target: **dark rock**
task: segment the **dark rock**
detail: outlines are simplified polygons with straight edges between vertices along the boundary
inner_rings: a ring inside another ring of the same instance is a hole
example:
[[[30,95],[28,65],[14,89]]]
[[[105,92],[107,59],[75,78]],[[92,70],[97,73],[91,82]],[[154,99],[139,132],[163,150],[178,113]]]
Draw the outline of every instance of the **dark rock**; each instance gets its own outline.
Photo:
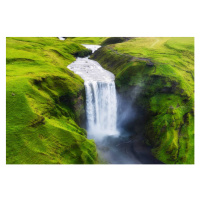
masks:
[[[77,57],[86,57],[92,54],[92,50],[88,49],[84,49],[82,50],[81,50],[75,53],[74,56]]]
[[[103,41],[101,45],[103,46],[113,44],[119,43],[129,40],[127,38],[121,37],[111,37]]]
[[[146,65],[150,67],[154,66],[154,62],[153,64],[150,60],[149,63],[148,61]]]
[[[172,91],[172,87],[163,87],[160,92],[165,93],[171,93]],[[170,100],[170,99],[169,98],[169,100]]]

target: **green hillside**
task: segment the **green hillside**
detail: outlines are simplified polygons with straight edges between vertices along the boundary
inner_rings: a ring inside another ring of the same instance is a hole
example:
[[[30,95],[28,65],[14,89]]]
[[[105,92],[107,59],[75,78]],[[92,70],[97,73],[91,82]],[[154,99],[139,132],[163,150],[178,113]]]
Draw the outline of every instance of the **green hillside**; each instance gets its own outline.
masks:
[[[165,163],[185,163],[190,164],[194,163],[194,38],[133,38],[124,42],[105,46],[96,51],[92,58],[96,60],[105,68],[112,72],[116,75],[116,84],[119,92],[130,92],[136,87],[139,93],[134,104],[142,106],[148,115],[148,120],[145,126],[145,133],[146,143],[152,147],[152,152],[156,158]]]
[[[84,47],[70,40],[61,41],[57,38],[7,38],[6,43],[6,71],[6,82],[7,80],[6,90],[7,94],[6,99],[6,117],[7,137],[6,135],[7,145],[6,152],[8,164],[17,164],[21,163],[28,164],[34,163],[42,164],[47,163],[51,164],[58,163],[67,163],[71,164],[78,163],[97,163],[97,155],[96,146],[93,140],[86,139],[86,131],[78,126],[84,117],[84,87],[83,80],[65,67],[76,59],[74,56],[77,52],[85,49]]]
[[[144,123],[145,131],[144,138],[147,145],[151,146],[153,155],[162,162],[172,164],[194,164],[194,38],[116,38],[96,37],[68,38],[62,41],[57,38],[17,38],[7,38],[6,43],[6,124],[6,148],[7,164],[79,164],[83,163],[92,164],[100,162],[97,153],[96,146],[93,140],[87,139],[87,133],[85,129],[81,128],[85,121],[85,93],[83,80],[65,67],[75,60],[75,55],[87,55],[91,53],[79,44],[102,44],[102,48],[98,49],[91,57],[99,62],[102,66],[115,74],[116,78],[116,86],[119,93],[129,94],[134,100],[134,105],[142,108],[146,114]],[[137,95],[131,95],[137,89]]]
[[[71,38],[73,37],[68,37],[67,40],[70,41],[75,42],[81,44],[90,44],[101,45],[102,42],[108,38],[104,37],[75,37]]]

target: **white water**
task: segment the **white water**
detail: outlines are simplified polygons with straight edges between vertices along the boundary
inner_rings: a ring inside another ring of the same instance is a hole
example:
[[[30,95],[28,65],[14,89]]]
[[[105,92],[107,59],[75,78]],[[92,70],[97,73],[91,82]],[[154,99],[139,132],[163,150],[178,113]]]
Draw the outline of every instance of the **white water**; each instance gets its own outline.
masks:
[[[100,140],[107,136],[111,135],[116,136],[119,134],[117,128],[117,101],[115,85],[115,76],[110,72],[102,68],[102,67],[98,62],[91,60],[87,57],[88,58],[77,58],[76,61],[69,65],[68,64],[68,68],[80,76],[81,76],[84,81],[85,88],[86,92],[86,110],[87,122],[88,138],[92,138],[96,140]],[[98,45],[83,45],[87,48],[92,50],[93,53],[96,50],[101,47]]]
[[[57,37],[61,40],[65,40],[65,38],[63,37]]]

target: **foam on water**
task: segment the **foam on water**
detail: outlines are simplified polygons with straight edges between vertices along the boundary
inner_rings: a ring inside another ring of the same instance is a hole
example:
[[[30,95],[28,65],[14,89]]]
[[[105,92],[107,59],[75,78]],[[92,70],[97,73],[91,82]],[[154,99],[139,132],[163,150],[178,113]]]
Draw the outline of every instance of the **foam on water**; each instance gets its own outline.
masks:
[[[68,64],[68,68],[81,77],[84,81],[85,88],[86,92],[86,109],[87,123],[88,137],[98,140],[102,139],[104,136],[113,135],[117,136],[119,133],[117,129],[117,101],[115,84],[114,79],[115,81],[115,76],[110,72],[102,68],[102,66],[97,62],[89,59],[89,57],[84,58],[77,58],[76,61],[69,65]],[[83,45],[87,48],[92,50],[93,53],[96,50],[101,47],[98,45]]]

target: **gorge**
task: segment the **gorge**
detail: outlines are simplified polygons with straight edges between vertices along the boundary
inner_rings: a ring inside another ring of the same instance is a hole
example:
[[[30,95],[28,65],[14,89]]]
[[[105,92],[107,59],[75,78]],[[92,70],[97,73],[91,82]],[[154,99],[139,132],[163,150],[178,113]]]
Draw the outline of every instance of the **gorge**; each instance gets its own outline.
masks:
[[[71,70],[76,74],[80,76],[84,81],[86,97],[86,119],[88,138],[90,139],[94,139],[98,149],[99,154],[104,161],[104,162],[112,164],[127,164],[150,163],[161,163],[155,160],[151,155],[150,151],[145,152],[147,149],[147,147],[143,145],[144,154],[138,158],[136,153],[134,150],[134,145],[136,146],[139,144],[132,144],[130,137],[134,135],[134,133],[130,131],[125,131],[125,127],[122,121],[130,121],[132,124],[135,113],[130,103],[126,102],[126,106],[121,105],[116,102],[120,101],[116,98],[121,98],[120,102],[127,100],[116,94],[115,81],[115,76],[110,72],[106,70],[97,62],[90,59],[88,55],[87,57],[81,58],[77,57],[76,61],[66,67]],[[92,50],[92,54],[101,47],[98,45],[83,45],[88,49]],[[121,113],[117,110],[121,108]],[[117,115],[123,115],[120,117]]]

